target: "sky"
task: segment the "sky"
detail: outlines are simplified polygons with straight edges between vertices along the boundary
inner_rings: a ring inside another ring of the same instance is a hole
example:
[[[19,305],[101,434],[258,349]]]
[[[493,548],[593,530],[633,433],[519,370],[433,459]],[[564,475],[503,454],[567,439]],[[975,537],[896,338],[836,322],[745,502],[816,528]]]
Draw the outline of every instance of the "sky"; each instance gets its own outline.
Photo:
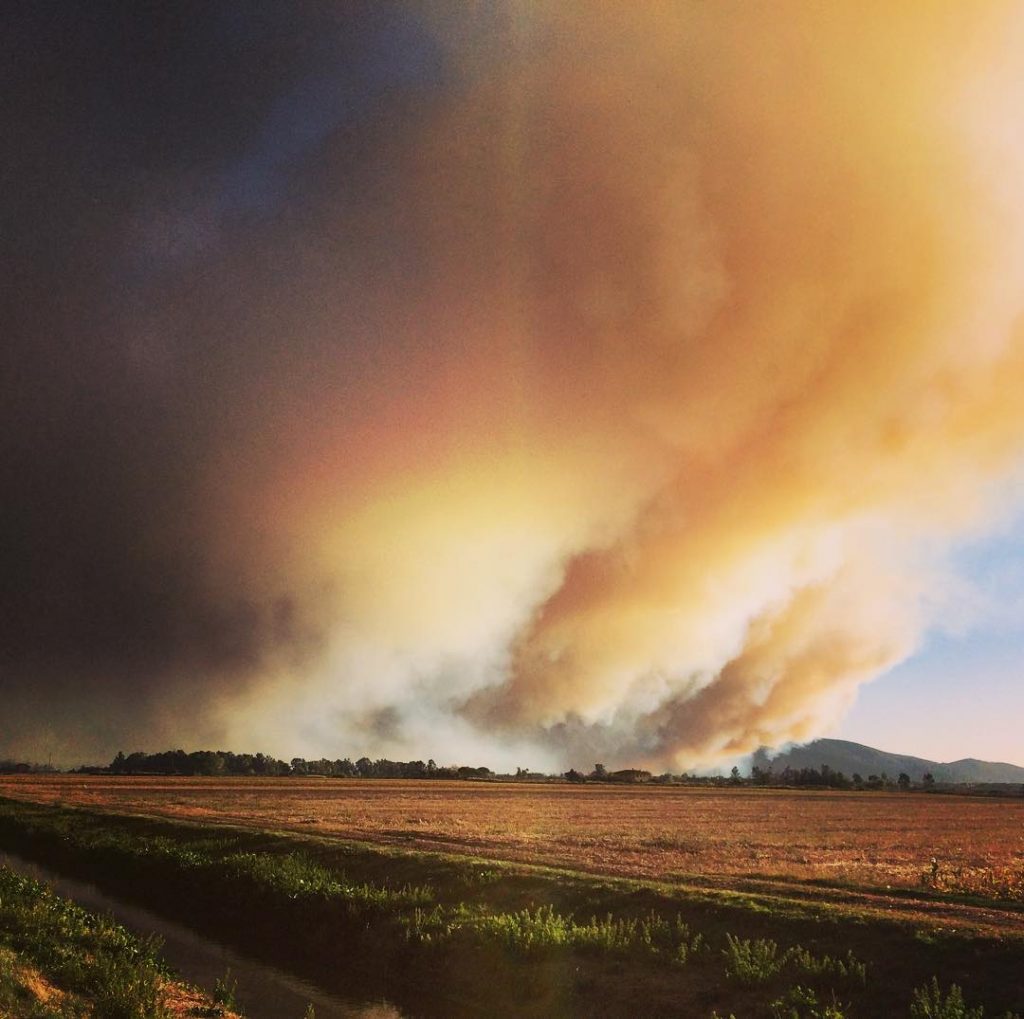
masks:
[[[922,4],[505,2],[474,3],[12,2],[0,44],[2,298],[0,302],[0,755],[70,764],[108,760],[116,751],[221,748],[283,756],[418,759],[550,770],[606,764],[676,771],[721,768],[759,748],[831,735],[944,761],[969,756],[1021,763],[1024,653],[1024,123],[1024,13],[1015,2]]]

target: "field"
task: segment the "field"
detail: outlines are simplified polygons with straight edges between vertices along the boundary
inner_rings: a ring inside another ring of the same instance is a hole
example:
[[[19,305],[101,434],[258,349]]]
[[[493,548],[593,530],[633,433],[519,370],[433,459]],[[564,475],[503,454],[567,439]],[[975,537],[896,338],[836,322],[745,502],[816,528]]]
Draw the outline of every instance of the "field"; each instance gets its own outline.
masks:
[[[938,975],[930,1004],[909,1015],[955,1017],[980,1014],[947,1004],[956,983],[992,1017],[1024,1012],[1024,800],[909,793],[814,792],[761,789],[324,779],[207,779],[30,775],[0,782],[0,845],[101,882],[208,926],[225,941],[242,932],[253,950],[307,969],[312,979],[356,981],[367,997],[385,996],[411,1015],[628,1015],[805,1019],[907,1016],[912,1001]],[[349,965],[339,972],[339,945]]]
[[[0,778],[0,796],[126,813],[253,826],[260,829],[310,831],[368,842],[561,867],[593,873],[656,880],[774,879],[884,889],[932,889],[1024,901],[1024,800],[904,793],[865,793],[675,787],[369,780],[122,778],[60,775]]]

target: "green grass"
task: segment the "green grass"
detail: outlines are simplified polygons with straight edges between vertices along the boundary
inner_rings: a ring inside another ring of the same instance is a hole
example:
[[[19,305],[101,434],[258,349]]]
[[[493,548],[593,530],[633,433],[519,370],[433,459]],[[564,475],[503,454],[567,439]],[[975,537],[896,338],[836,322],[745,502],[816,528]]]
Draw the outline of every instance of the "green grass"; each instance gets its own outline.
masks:
[[[83,1001],[92,1003],[88,1014],[97,1019],[161,1019],[166,1016],[161,991],[165,973],[158,957],[158,943],[139,940],[113,921],[94,915],[55,894],[45,886],[0,867],[0,945],[5,951],[6,963],[0,977],[11,1014],[45,1014],[19,988],[19,972],[26,963],[44,975],[49,982],[72,995],[56,1015],[85,1015]],[[11,998],[19,1001],[17,1013]]]
[[[210,857],[196,859],[195,869],[205,869],[213,880],[224,880],[249,886],[253,894],[273,898],[284,897],[293,901],[308,903],[338,900],[384,909],[426,905],[434,900],[434,891],[429,885],[390,887],[367,882],[354,883],[346,880],[344,874],[331,871],[300,852],[274,856],[252,852],[229,854],[221,859]]]

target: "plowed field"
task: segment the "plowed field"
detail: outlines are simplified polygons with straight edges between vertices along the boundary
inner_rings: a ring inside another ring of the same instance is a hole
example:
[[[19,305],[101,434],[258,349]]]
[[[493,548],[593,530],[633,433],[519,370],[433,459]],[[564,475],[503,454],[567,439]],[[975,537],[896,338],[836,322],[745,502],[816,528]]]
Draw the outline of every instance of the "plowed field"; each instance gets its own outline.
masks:
[[[3,777],[0,796],[128,813],[330,834],[376,843],[557,866],[598,873],[663,880],[767,879],[886,889],[926,888],[1024,902],[1024,799],[992,799],[934,794],[823,792],[753,789],[378,780],[130,778],[61,775]]]

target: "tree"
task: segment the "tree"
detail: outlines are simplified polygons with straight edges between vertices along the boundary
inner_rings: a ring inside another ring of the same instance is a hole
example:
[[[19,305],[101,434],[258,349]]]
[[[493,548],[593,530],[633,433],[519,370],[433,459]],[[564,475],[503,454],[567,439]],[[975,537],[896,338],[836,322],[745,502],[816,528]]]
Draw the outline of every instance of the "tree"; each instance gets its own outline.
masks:
[[[222,774],[225,769],[225,763],[222,755],[214,751],[195,751],[188,756],[188,770],[191,775],[213,776]]]
[[[594,780],[601,781],[607,780],[608,774],[606,767],[603,763],[596,763],[590,777]]]
[[[730,777],[730,783],[733,785],[740,785],[742,781],[738,767],[734,765],[731,770]]]
[[[926,790],[933,790],[935,783],[934,775],[930,772],[926,772],[923,776],[923,785]]]
[[[905,772],[900,772],[898,779],[898,786],[901,791],[908,791],[911,786],[911,780],[909,775]]]
[[[144,752],[136,751],[129,754],[124,762],[124,772],[130,774],[136,774],[143,770],[146,762],[147,756]]]
[[[761,786],[768,785],[773,780],[773,775],[771,767],[765,769],[755,764],[752,768],[751,779],[753,784]]]
[[[246,753],[233,755],[232,764],[232,773],[235,774],[249,776],[255,774],[255,760],[253,755]]]

